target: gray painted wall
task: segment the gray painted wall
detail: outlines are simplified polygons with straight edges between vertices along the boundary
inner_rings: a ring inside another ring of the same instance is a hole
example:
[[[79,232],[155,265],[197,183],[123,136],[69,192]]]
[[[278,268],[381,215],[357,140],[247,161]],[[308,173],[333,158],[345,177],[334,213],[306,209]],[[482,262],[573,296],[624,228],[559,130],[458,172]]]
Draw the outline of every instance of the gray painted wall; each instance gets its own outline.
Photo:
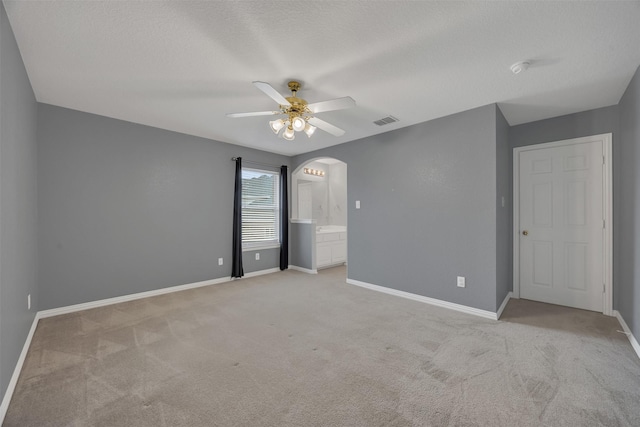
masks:
[[[617,219],[617,230],[624,230],[616,235],[615,247],[618,268],[615,272],[615,299],[617,308],[636,338],[640,338],[640,187],[640,69],[638,69],[623,96],[619,105],[620,117],[620,138],[617,142],[620,152],[618,167],[620,180],[616,183],[620,193],[624,197],[618,197],[616,206],[620,209]]]
[[[4,394],[24,344],[38,307],[37,282],[37,180],[36,154],[37,104],[3,5],[0,2],[0,397]],[[27,310],[27,294],[32,295],[32,310]]]
[[[513,260],[512,227],[513,210],[512,201],[512,151],[509,145],[509,126],[500,109],[496,105],[496,307],[500,307],[509,292],[513,290]],[[504,197],[504,206],[501,204]]]
[[[313,254],[315,247],[315,236],[316,224],[292,223],[290,226],[290,240],[291,250],[290,265],[301,267],[309,270],[313,269]]]
[[[618,106],[614,105],[597,109],[524,124],[511,127],[509,133],[509,139],[511,147],[516,147],[588,136],[613,132],[615,146],[616,137],[615,132],[618,128]]]
[[[491,311],[496,311],[496,106],[490,105],[461,113],[298,156],[293,159],[294,168],[310,159],[324,156],[336,158],[347,163],[348,206],[348,278]],[[456,275],[466,276],[466,289],[456,287]],[[355,200],[360,200],[362,208],[355,210]]]
[[[241,156],[246,160],[276,165],[289,164],[291,158],[278,155],[40,103],[38,123],[39,223],[40,275],[44,279],[40,283],[41,310],[222,277],[230,276],[231,262],[234,164],[230,157]],[[253,252],[245,252],[244,261],[245,272],[277,267],[279,263],[279,249],[260,250],[262,260],[256,261]],[[225,258],[223,267],[216,264],[219,257]]]

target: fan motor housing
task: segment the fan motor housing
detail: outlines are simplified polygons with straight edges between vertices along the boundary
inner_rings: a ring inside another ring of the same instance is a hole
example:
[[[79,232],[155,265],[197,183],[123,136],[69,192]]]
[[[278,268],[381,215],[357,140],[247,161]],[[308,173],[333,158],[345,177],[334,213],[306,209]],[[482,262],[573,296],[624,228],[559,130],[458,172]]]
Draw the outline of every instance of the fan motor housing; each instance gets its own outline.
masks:
[[[286,99],[291,105],[292,106],[287,108],[292,111],[303,112],[306,110],[307,102],[306,100],[293,96],[291,97],[286,97]]]

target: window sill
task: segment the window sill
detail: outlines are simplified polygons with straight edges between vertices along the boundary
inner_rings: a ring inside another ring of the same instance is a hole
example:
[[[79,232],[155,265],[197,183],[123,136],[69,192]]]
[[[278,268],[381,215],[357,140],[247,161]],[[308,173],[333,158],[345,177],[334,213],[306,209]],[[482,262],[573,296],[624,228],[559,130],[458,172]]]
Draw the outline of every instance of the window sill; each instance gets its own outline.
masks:
[[[264,245],[243,247],[241,252],[246,252],[262,250],[269,249],[279,248],[282,246],[279,244],[268,244]]]

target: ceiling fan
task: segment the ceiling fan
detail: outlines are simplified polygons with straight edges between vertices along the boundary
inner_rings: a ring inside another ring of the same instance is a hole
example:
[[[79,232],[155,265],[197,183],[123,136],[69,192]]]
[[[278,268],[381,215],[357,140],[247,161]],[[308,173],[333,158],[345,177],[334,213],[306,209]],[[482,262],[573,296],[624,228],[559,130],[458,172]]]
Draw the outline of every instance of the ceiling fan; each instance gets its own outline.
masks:
[[[292,93],[291,97],[284,97],[269,84],[261,81],[254,81],[253,85],[270,97],[279,104],[279,110],[241,113],[228,113],[227,117],[235,118],[257,116],[282,115],[286,117],[269,122],[270,128],[277,134],[283,129],[282,137],[288,140],[294,140],[296,131],[304,131],[310,138],[317,128],[336,136],[343,136],[346,131],[314,116],[318,113],[339,110],[354,107],[356,102],[350,97],[344,97],[310,104],[303,99],[296,96],[302,84],[296,81],[289,81],[288,86]]]

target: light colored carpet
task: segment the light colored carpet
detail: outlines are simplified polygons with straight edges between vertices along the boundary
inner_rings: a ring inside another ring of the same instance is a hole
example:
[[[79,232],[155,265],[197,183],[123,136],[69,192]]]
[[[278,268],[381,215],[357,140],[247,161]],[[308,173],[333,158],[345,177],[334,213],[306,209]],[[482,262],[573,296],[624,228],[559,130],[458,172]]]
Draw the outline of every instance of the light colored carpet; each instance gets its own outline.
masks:
[[[344,284],[345,268],[334,268],[315,276],[289,271],[70,314],[42,320],[37,329],[4,424],[8,426],[496,426],[640,426],[640,362],[615,319],[595,313],[521,300],[510,301],[501,321],[492,321]]]

